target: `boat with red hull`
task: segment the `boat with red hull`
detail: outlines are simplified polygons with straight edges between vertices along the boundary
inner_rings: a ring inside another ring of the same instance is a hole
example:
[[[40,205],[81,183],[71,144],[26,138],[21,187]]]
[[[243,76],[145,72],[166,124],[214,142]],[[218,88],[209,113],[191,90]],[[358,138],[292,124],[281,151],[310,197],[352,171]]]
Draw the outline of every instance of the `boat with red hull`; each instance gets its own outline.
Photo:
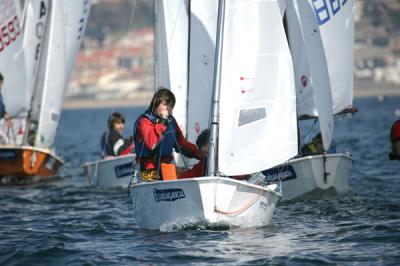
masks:
[[[50,151],[48,150],[30,146],[0,146],[0,179],[1,183],[9,183],[6,181],[10,181],[10,178],[16,178],[19,180],[23,178],[35,177],[35,180],[46,180],[56,175],[57,171],[63,165],[63,160],[55,155]]]

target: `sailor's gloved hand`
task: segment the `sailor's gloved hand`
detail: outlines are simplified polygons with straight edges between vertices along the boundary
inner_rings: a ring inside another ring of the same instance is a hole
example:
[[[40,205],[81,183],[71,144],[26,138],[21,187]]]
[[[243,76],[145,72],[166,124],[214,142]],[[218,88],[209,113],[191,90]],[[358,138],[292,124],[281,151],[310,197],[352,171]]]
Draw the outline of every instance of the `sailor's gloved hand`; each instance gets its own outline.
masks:
[[[164,118],[158,118],[157,121],[157,123],[162,124],[166,126],[168,122],[168,119]]]

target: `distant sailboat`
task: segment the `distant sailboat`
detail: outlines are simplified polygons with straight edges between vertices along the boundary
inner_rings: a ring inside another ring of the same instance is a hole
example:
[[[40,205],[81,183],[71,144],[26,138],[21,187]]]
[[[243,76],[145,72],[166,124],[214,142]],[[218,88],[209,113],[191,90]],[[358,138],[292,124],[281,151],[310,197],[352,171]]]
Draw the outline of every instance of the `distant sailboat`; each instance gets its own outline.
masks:
[[[354,0],[342,1],[336,1],[335,5],[324,1],[321,5],[311,0],[293,0],[287,1],[287,5],[285,18],[294,66],[297,98],[297,111],[299,122],[304,119],[317,119],[319,123],[324,152],[319,154],[303,155],[299,147],[299,156],[282,165],[263,172],[266,182],[274,182],[281,178],[283,194],[282,201],[294,199],[309,193],[329,191],[341,194],[348,190],[348,179],[352,162],[351,156],[347,153],[334,152],[327,152],[332,145],[334,126],[334,116],[357,111],[352,105],[353,95],[353,80],[354,4]]]
[[[91,162],[85,162],[82,166],[84,173],[89,185],[92,186],[106,188],[115,188],[119,187],[123,188],[127,188],[131,180],[132,176],[134,172],[134,162],[136,157],[135,154],[131,154],[127,155],[119,156],[107,158]]]
[[[54,142],[66,87],[75,62],[75,58],[81,43],[87,22],[91,4],[90,0],[69,1],[65,0],[34,0],[26,1],[22,13],[17,0],[0,0],[0,4],[5,8],[0,21],[0,25],[8,25],[12,20],[15,28],[19,28],[20,32],[13,43],[6,47],[0,54],[0,71],[5,78],[4,91],[5,106],[10,115],[26,122],[24,138],[19,142],[11,142],[0,146],[0,177],[13,176],[22,178],[33,176],[44,178],[54,176],[61,165],[63,161],[54,154]],[[23,26],[21,23],[23,17]]]

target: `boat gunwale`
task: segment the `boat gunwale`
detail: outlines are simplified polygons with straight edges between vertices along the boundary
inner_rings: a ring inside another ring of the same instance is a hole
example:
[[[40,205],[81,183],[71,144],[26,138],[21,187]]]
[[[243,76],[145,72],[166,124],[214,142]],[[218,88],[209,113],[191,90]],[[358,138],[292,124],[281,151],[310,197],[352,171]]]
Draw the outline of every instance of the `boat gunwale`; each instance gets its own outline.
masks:
[[[134,158],[137,156],[134,154],[128,154],[130,155],[114,156],[114,158],[104,159],[93,161],[87,162],[83,164],[86,166],[90,166],[98,164],[105,162],[110,162],[124,158],[128,158],[132,157]]]
[[[271,192],[281,197],[282,196],[278,191],[272,190],[266,187],[260,186],[244,181],[233,179],[234,178],[225,177],[203,176],[204,177],[187,178],[183,179],[171,180],[164,180],[149,182],[144,182],[133,184],[131,184],[131,189],[138,187],[148,186],[160,184],[175,184],[173,183],[200,181],[199,183],[204,183],[207,181],[225,181],[229,182],[243,185],[251,187],[266,192]]]
[[[23,145],[23,146],[4,145],[0,145],[0,150],[4,149],[13,150],[17,149],[18,150],[29,150],[41,152],[46,154],[54,158],[62,164],[64,164],[64,160],[60,157],[54,154],[50,149],[40,148],[39,147]]]
[[[335,153],[331,154],[327,154],[325,155],[321,154],[317,154],[302,156],[303,157],[289,159],[286,163],[290,163],[302,161],[308,159],[316,159],[326,157],[324,158],[335,157],[343,157],[352,161],[353,161],[353,159],[351,155],[347,153]],[[281,164],[274,167],[280,166],[285,164]],[[272,168],[274,168],[273,166]]]

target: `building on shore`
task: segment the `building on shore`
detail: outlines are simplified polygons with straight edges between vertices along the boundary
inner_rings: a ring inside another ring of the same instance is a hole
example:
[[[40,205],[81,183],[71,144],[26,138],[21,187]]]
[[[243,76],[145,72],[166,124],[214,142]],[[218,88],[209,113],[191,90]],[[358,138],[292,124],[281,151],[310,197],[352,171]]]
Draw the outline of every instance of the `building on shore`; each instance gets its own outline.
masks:
[[[107,41],[111,44],[103,47],[95,46],[89,38],[86,43],[86,48],[82,49],[78,55],[75,71],[72,75],[67,94],[67,99],[82,99],[105,100],[134,99],[139,93],[154,90],[153,72],[154,70],[153,64],[154,36],[152,27],[143,29],[130,31],[124,36],[117,38],[111,35]]]

